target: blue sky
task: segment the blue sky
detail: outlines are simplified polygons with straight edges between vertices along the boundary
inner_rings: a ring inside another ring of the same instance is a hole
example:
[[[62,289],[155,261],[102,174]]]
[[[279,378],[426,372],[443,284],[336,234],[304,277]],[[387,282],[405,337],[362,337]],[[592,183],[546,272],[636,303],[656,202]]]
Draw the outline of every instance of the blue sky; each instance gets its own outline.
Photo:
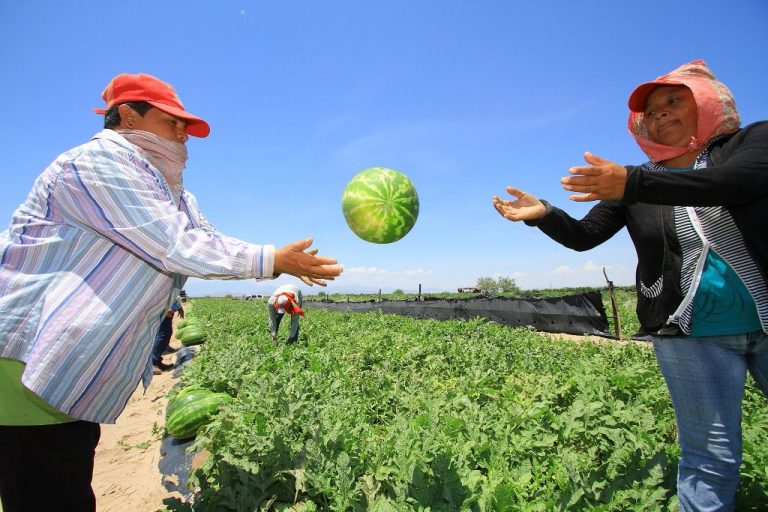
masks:
[[[221,232],[251,242],[281,245],[312,235],[321,254],[337,257],[347,270],[325,292],[393,290],[436,292],[474,285],[479,277],[512,276],[523,289],[604,285],[603,267],[615,284],[632,284],[637,257],[625,231],[597,249],[579,254],[559,246],[537,230],[502,219],[491,206],[492,195],[503,195],[506,184],[519,186],[581,217],[591,205],[570,202],[558,182],[570,166],[581,164],[584,150],[626,164],[640,163],[644,157],[626,131],[626,99],[634,87],[691,60],[704,59],[734,93],[744,124],[768,118],[768,36],[768,1],[597,1],[371,0],[277,1],[218,0],[194,1],[63,2],[28,0],[0,2],[0,96],[4,98],[0,138],[3,184],[0,188],[0,221],[4,228],[41,170],[60,153],[91,138],[103,121],[91,109],[102,106],[100,91],[119,72],[150,72],[174,85],[188,110],[208,120],[213,130],[207,139],[191,139],[184,185],[197,196],[202,211]],[[418,190],[421,207],[417,224],[404,239],[389,245],[370,244],[356,237],[346,226],[339,203],[345,184],[359,171],[372,166],[392,167],[408,175]],[[291,277],[270,281],[189,281],[187,289],[193,296],[268,292]]]

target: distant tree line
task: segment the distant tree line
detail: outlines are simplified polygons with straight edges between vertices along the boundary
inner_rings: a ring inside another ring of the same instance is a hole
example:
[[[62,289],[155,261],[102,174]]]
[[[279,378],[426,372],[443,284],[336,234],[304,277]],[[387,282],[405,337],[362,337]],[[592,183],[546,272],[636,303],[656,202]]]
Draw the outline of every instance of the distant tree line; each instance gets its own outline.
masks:
[[[497,279],[490,277],[482,277],[477,280],[476,287],[480,289],[484,293],[518,293],[521,291],[514,279],[506,276],[502,276]]]

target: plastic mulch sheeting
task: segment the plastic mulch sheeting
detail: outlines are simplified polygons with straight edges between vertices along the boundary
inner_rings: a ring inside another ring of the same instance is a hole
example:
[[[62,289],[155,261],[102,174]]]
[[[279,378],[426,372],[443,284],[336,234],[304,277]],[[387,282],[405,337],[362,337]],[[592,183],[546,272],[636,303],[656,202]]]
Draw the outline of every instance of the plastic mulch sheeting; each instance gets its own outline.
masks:
[[[177,491],[183,496],[185,501],[190,499],[192,492],[188,487],[188,481],[192,466],[192,460],[198,452],[188,451],[195,439],[180,440],[166,434],[162,440],[160,448],[160,459],[158,465],[159,470],[162,476],[162,484],[169,492]],[[199,349],[199,345],[183,347],[176,351],[176,366],[174,372],[174,378],[178,378],[188,362],[195,356]]]
[[[174,378],[178,378],[180,374],[183,370],[187,362],[192,359],[199,349],[199,345],[195,345],[193,346],[189,346],[183,347],[176,351],[175,356],[175,367],[173,375]]]
[[[586,334],[612,337],[600,294],[597,290],[573,295],[549,298],[531,299],[496,297],[481,297],[450,299],[427,298],[423,300],[350,302],[310,302],[311,306],[344,311],[365,312],[378,310],[382,312],[420,318],[429,318],[442,320],[453,319],[472,319],[480,317],[510,326],[530,326],[539,331],[582,335]]]
[[[184,440],[179,440],[171,436],[166,435],[162,440],[160,450],[161,457],[158,465],[162,478],[162,484],[170,492],[176,491],[183,495],[185,500],[189,499],[192,493],[188,486],[188,481],[192,466],[192,460],[195,456],[197,452],[192,452],[187,450],[194,441],[194,439]]]

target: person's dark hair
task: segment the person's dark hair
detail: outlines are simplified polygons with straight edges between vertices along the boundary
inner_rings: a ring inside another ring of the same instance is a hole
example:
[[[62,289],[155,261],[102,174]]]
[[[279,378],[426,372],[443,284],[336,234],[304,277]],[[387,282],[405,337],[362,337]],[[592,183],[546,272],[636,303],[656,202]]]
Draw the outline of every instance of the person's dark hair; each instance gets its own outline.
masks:
[[[112,129],[120,124],[120,118],[118,110],[119,105],[114,105],[106,111],[104,118],[104,129]],[[141,116],[143,117],[148,110],[152,108],[150,104],[144,101],[135,101],[131,102],[122,103],[129,106]]]

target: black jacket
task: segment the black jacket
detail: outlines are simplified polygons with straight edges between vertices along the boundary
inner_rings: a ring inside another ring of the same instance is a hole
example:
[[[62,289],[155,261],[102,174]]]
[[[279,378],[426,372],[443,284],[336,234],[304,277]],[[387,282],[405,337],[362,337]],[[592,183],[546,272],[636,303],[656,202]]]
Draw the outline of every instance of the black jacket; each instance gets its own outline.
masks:
[[[679,334],[678,328],[666,324],[668,318],[677,308],[683,297],[680,285],[682,254],[675,228],[673,205],[690,206],[725,206],[731,214],[743,237],[746,247],[760,268],[764,279],[768,280],[768,122],[757,122],[711,144],[707,168],[678,173],[648,171],[641,167],[627,166],[628,178],[623,199],[619,201],[601,201],[591,209],[583,219],[576,220],[563,211],[546,203],[547,213],[536,221],[529,221],[557,242],[574,250],[583,251],[593,248],[610,238],[623,227],[627,228],[637,253],[636,283],[638,300],[637,309],[642,334],[669,335]],[[661,287],[661,294],[642,293],[642,288]]]

